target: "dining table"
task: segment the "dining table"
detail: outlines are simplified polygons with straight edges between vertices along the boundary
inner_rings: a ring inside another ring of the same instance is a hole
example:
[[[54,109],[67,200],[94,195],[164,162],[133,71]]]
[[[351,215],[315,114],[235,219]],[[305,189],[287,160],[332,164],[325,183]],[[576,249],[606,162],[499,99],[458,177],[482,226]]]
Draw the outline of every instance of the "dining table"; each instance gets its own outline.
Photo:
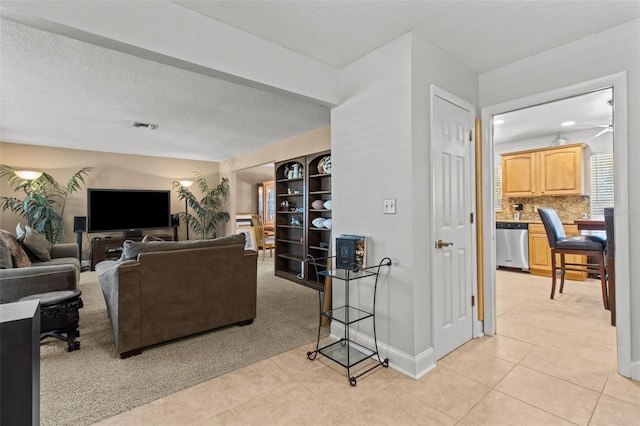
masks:
[[[607,283],[609,308],[611,312],[611,325],[615,327],[616,321],[616,312],[615,289],[615,256],[607,254]],[[577,227],[579,231],[602,231],[606,230],[604,217],[593,217],[588,219],[579,219],[574,221],[574,223]]]
[[[605,224],[604,217],[595,217],[587,219],[578,219],[573,222],[577,227],[579,231],[591,231],[598,230],[602,231],[605,230]]]

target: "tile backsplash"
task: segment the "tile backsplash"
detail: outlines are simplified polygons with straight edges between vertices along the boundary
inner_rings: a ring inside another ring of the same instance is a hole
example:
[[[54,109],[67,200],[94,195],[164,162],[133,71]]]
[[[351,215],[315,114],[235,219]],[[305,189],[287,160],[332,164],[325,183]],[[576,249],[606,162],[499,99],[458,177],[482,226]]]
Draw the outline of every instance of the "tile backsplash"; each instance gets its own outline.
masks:
[[[514,214],[518,212],[513,207],[514,204],[523,204],[524,209],[520,212],[520,220],[525,221],[539,221],[540,217],[535,207],[550,207],[556,210],[562,222],[571,223],[575,220],[581,218],[581,214],[590,212],[590,196],[543,196],[541,197],[503,197],[502,202],[502,210],[496,213],[496,220],[510,221],[514,220]]]

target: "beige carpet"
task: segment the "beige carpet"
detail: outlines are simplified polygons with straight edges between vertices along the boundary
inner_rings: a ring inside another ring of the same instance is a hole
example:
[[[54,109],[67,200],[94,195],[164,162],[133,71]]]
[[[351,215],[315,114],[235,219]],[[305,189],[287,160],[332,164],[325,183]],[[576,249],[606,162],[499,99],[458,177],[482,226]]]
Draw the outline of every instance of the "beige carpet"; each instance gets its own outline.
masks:
[[[90,424],[234,370],[314,341],[317,335],[318,313],[317,291],[274,277],[273,272],[273,261],[267,257],[266,261],[258,260],[258,280],[257,317],[253,324],[244,327],[232,326],[149,348],[140,355],[123,360],[116,357],[113,342],[113,336],[102,294],[94,272],[82,272],[80,286],[85,307],[80,312],[81,350],[67,353],[66,344],[56,339],[46,339],[41,346],[41,425],[73,425]]]

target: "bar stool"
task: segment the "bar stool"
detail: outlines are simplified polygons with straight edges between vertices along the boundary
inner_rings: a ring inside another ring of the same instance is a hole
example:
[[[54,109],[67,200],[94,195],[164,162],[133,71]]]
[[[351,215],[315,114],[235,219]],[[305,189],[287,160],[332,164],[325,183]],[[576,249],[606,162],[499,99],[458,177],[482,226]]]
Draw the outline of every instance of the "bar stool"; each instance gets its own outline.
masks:
[[[561,276],[560,293],[562,293],[564,288],[565,274],[567,270],[574,271],[592,273],[599,273],[601,282],[603,302],[605,309],[609,309],[605,256],[606,240],[596,236],[587,235],[571,236],[567,237],[560,219],[556,211],[551,208],[539,208],[538,212],[545,228],[551,250],[552,272],[552,285],[550,298],[554,299],[556,286],[557,272],[557,267],[556,254],[560,254],[560,272]],[[599,263],[566,263],[565,258],[565,254],[573,254],[597,257]]]

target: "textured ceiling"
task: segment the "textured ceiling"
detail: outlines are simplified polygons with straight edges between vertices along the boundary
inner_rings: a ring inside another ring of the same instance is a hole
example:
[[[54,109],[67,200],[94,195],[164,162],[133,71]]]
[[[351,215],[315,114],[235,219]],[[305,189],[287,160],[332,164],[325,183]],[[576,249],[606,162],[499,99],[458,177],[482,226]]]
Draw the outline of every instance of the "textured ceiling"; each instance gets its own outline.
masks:
[[[218,161],[234,157],[329,124],[330,114],[328,108],[279,94],[271,93],[228,82],[26,26],[3,18],[1,24],[0,56],[1,62],[0,137],[1,141],[101,151]],[[178,1],[173,3],[339,69],[409,31],[414,31],[479,73],[572,41],[639,17],[640,1],[247,1]],[[159,125],[154,131],[128,127],[135,120]]]
[[[329,125],[329,110],[322,106],[212,78],[25,26],[3,19],[0,39],[2,88],[1,109],[1,137],[2,141],[108,152],[215,161],[225,160],[321,127]],[[159,125],[153,130],[130,127],[132,120]]]
[[[476,72],[481,73],[637,18],[640,10],[640,2],[634,1],[367,1],[253,1],[220,0],[216,1],[173,1],[175,3],[274,43],[337,68],[341,68],[359,58],[409,31],[413,31],[441,48]]]
[[[546,134],[553,135],[593,128],[592,135],[597,135],[603,128],[597,126],[608,126],[611,122],[613,112],[612,107],[609,103],[613,96],[612,89],[611,88],[530,107],[494,116],[492,119],[504,121],[499,124],[494,124],[493,139],[495,144],[499,144],[525,140]],[[564,122],[574,122],[574,124],[563,126]]]

